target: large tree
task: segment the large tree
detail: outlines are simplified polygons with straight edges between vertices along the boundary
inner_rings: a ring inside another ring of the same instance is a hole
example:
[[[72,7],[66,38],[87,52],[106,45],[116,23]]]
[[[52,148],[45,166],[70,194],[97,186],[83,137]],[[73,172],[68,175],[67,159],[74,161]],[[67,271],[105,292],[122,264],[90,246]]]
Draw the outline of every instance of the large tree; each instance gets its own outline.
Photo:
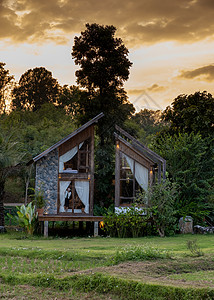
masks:
[[[82,32],[80,36],[75,37],[72,53],[75,63],[81,68],[76,71],[77,82],[84,92],[81,93],[77,108],[77,117],[80,125],[102,112],[106,115],[99,121],[99,127],[97,133],[99,137],[99,141],[96,151],[96,172],[97,176],[96,185],[96,191],[98,191],[98,198],[106,203],[109,198],[110,191],[112,187],[113,161],[113,132],[115,123],[121,126],[124,122],[134,111],[133,105],[128,102],[126,93],[123,88],[123,84],[129,78],[129,70],[132,64],[128,57],[128,50],[123,43],[121,39],[115,37],[116,29],[114,26],[106,26],[95,24],[86,24],[86,30]]]
[[[132,64],[128,58],[128,50],[123,43],[121,39],[115,37],[116,28],[113,26],[104,26],[96,24],[86,24],[86,29],[79,37],[75,37],[72,53],[75,63],[80,66],[80,69],[76,71],[77,83],[87,91],[87,96],[84,94],[80,102],[81,115],[85,116],[79,121],[82,123],[99,113],[104,111],[105,117],[102,121],[102,131],[106,131],[110,124],[114,125],[115,120],[120,123],[125,121],[125,120],[134,110],[132,105],[127,101],[127,97],[123,87],[124,82],[129,78],[129,70]]]
[[[0,62],[0,113],[4,113],[6,109],[6,101],[7,95],[9,91],[9,86],[10,88],[13,79],[13,78],[14,77],[9,75],[9,70],[4,69],[5,63]]]
[[[14,88],[13,92],[12,109],[30,110],[35,111],[41,108],[42,104],[47,103],[53,103],[57,104],[58,100],[59,92],[60,87],[56,79],[52,77],[52,73],[43,67],[38,68],[30,69],[23,74],[20,79],[18,85]]]
[[[187,95],[179,95],[172,103],[172,105],[167,107],[163,114],[163,119],[169,123],[170,127],[170,133],[174,134],[175,133],[184,132],[189,133],[193,132],[195,133],[199,132],[203,137],[213,135],[214,131],[214,99],[211,94],[205,91],[203,92],[197,92],[193,94]]]

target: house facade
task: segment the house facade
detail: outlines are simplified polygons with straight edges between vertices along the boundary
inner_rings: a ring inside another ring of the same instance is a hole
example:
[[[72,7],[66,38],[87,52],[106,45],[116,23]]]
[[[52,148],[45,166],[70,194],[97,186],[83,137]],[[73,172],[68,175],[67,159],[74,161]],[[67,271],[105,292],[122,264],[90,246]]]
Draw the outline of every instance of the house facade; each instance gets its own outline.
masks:
[[[32,159],[36,167],[36,174],[35,189],[44,191],[43,192],[46,203],[44,214],[47,215],[56,215],[61,216],[65,215],[69,216],[80,215],[84,216],[89,215],[93,215],[94,174],[94,128],[95,124],[104,114],[100,114],[48,149]]]
[[[116,126],[117,131],[120,134],[115,133],[116,144],[115,165],[115,211],[119,212],[123,210],[132,205],[133,201],[138,195],[139,193],[146,192],[150,186],[152,186],[156,181],[160,183],[161,182],[161,178],[165,179],[166,165],[166,161],[161,157],[134,138],[120,127]]]
[[[43,192],[44,197],[46,204],[44,210],[44,214],[39,216],[39,220],[45,222],[44,230],[46,237],[48,233],[48,221],[90,221],[94,222],[95,233],[98,233],[98,223],[103,217],[93,215],[94,187],[94,143],[95,125],[103,116],[103,112],[49,148],[32,159],[31,163],[35,163],[36,171],[35,189]],[[160,182],[161,178],[165,178],[166,163],[164,159],[146,147],[122,129],[116,126],[117,133],[115,133],[116,144],[115,163],[115,211],[119,212],[132,205],[133,201],[139,192],[145,191],[156,181]]]

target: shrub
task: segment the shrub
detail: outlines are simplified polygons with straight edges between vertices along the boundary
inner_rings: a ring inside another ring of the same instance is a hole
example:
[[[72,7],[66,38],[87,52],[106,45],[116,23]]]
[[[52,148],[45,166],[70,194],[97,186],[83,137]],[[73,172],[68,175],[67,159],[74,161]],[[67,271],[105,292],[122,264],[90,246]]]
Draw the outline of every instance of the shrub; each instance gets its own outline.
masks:
[[[132,205],[134,206],[129,207],[125,210],[120,212],[121,213],[107,213],[107,214],[104,218],[104,230],[113,237],[118,237],[122,238],[127,237],[137,237],[142,236],[142,234],[145,230],[146,224],[147,226],[148,214],[142,209],[138,209],[136,205]]]
[[[160,236],[163,237],[167,234],[174,233],[177,228],[176,221],[178,220],[175,216],[177,212],[176,207],[176,202],[177,196],[176,185],[172,183],[167,179],[159,184],[159,183],[154,184],[153,186],[149,188],[147,192],[139,193],[136,202],[142,205],[147,205],[147,214],[150,214],[154,224]]]
[[[187,243],[187,247],[189,251],[190,249],[190,251],[193,256],[197,256],[197,257],[205,255],[204,254],[203,252],[198,245],[196,240],[188,240]]]
[[[24,228],[27,232],[27,233],[32,235],[36,224],[37,222],[37,213],[35,210],[35,205],[31,204],[33,203],[31,201],[27,206],[23,205],[19,207],[15,207],[17,208],[17,215],[15,216],[10,215],[12,214],[8,214],[9,217],[18,221],[19,226]]]

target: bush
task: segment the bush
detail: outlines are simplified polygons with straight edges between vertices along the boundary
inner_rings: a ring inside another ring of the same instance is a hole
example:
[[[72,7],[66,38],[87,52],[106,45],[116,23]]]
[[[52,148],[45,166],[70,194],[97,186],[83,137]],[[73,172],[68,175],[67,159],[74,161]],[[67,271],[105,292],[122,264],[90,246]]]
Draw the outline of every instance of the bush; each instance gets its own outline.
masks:
[[[154,184],[146,193],[144,192],[138,195],[136,202],[142,205],[147,205],[147,214],[150,214],[152,220],[158,232],[161,237],[172,234],[176,231],[178,225],[176,225],[177,219],[175,216],[177,212],[176,207],[176,200],[178,195],[176,189],[176,185],[172,183],[167,179],[159,184],[159,183]]]
[[[147,225],[148,218],[148,214],[146,213],[145,213],[144,209],[138,209],[136,205],[132,205],[134,206],[129,207],[124,211],[119,212],[121,213],[107,213],[107,214],[104,218],[104,230],[112,237],[117,237],[121,238],[130,237],[137,237],[141,236],[145,233],[145,229]]]

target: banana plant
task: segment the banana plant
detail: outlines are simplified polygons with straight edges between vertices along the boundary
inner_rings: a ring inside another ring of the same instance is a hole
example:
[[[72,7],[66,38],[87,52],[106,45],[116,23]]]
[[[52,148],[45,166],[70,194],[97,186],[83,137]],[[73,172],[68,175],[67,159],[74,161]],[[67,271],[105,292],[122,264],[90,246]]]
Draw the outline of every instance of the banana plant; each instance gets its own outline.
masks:
[[[19,207],[15,207],[17,208],[17,216],[13,216],[10,214],[7,215],[11,218],[15,218],[15,220],[17,220],[20,227],[22,227],[26,230],[28,234],[32,235],[34,230],[35,225],[37,220],[38,214],[35,209],[35,205],[31,204],[33,203],[31,201],[27,206],[23,205]]]

